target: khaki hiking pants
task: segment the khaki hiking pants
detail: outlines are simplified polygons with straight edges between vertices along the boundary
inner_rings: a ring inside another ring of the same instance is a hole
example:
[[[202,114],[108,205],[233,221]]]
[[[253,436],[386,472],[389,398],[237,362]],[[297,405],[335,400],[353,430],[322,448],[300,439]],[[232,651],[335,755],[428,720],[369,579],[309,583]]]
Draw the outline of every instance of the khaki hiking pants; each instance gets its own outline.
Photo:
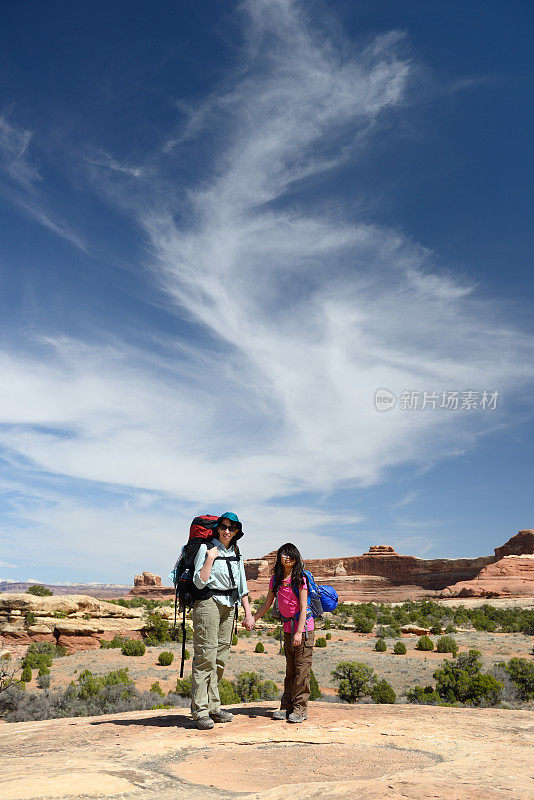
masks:
[[[310,691],[310,677],[315,635],[313,630],[307,632],[305,640],[303,635],[302,644],[298,647],[292,647],[293,634],[284,632],[284,646],[286,661],[286,674],[284,684],[284,690],[281,700],[281,708],[287,710],[289,714],[293,712],[303,715],[307,713],[307,708]]]
[[[222,677],[231,644],[230,640],[234,617],[234,608],[219,604],[211,597],[196,602],[192,611],[194,655],[192,664],[191,711],[194,718],[198,719],[218,710],[220,706],[218,684]]]

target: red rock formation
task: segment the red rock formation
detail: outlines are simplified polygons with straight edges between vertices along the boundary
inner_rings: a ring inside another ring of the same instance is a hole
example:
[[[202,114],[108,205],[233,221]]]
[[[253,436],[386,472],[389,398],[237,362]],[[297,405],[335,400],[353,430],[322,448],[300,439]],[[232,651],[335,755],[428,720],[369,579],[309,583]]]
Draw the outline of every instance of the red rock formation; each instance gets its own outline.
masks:
[[[442,593],[442,597],[483,597],[490,598],[501,597],[534,596],[534,555],[509,555],[485,567],[474,580],[459,582],[446,588]]]
[[[495,560],[499,560],[508,555],[523,555],[534,554],[534,529],[525,529],[520,531],[501,547],[495,548]]]
[[[145,571],[140,574],[135,576],[134,581],[134,586],[139,587],[160,587],[162,584],[161,577],[153,573]]]

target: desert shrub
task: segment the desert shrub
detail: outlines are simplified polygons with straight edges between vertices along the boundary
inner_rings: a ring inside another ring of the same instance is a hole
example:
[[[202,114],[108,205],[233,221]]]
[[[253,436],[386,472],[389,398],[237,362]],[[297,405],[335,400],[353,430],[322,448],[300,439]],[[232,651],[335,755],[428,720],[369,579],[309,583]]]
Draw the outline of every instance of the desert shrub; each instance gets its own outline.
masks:
[[[382,638],[378,638],[375,644],[375,650],[379,652],[384,652],[387,650],[387,646],[385,640]]]
[[[108,641],[101,639],[100,642],[100,648],[103,649],[118,648],[122,648],[124,644],[125,639],[117,634],[111,639],[113,640]]]
[[[441,624],[438,622],[434,622],[430,628],[430,632],[431,634],[440,636],[443,632]]]
[[[39,672],[37,679],[37,683],[40,689],[48,689],[50,685],[50,680],[51,680],[49,672],[47,673],[43,673]]]
[[[22,692],[13,687],[0,695],[0,714],[9,722],[15,722],[60,717],[97,715],[124,711],[148,709],[154,707],[155,701],[160,697],[158,693],[138,691],[128,675],[128,669],[122,669],[100,676],[94,676],[88,669],[81,673],[76,683],[73,682],[63,690],[35,692]],[[185,705],[180,697],[171,696],[166,705]]]
[[[264,645],[260,642],[258,642],[255,647],[254,653],[264,653],[265,651]]]
[[[161,651],[158,657],[158,664],[162,666],[167,666],[171,665],[174,659],[174,654],[169,651]]]
[[[270,680],[263,681],[259,675],[253,671],[250,672],[244,671],[237,676],[233,684],[237,693],[242,701],[247,702],[258,700],[270,700],[278,697],[278,690],[275,683]]]
[[[184,652],[184,660],[189,660],[191,656],[190,657],[190,653],[188,649],[185,649]]]
[[[38,672],[39,677],[40,676],[45,675],[50,675],[50,669],[46,666],[41,666]]]
[[[153,694],[154,693],[158,694],[163,697],[164,693],[158,680],[151,685],[150,690]]]
[[[378,704],[394,704],[396,701],[396,695],[390,684],[384,679],[382,679],[374,686],[370,693],[371,699]]]
[[[394,638],[400,636],[401,632],[400,627],[396,625],[394,626],[389,625],[385,627],[381,626],[377,628],[376,634],[377,638]]]
[[[154,612],[148,615],[145,627],[146,638],[145,640],[147,645],[151,646],[167,642],[171,640],[169,625],[168,621],[162,617],[160,613]],[[181,633],[181,628],[176,629]],[[181,638],[176,640],[181,642]]]
[[[325,637],[327,641],[330,641],[332,638],[332,634],[329,632],[328,632]]]
[[[534,663],[527,660],[528,659],[515,657],[506,662],[500,662],[497,666],[503,669],[513,683],[518,697],[525,702],[534,698]]]
[[[32,678],[32,670],[30,666],[24,666],[22,670],[21,677],[21,681],[26,682],[30,682]]]
[[[169,635],[170,639],[179,643],[182,643],[183,635],[181,625],[175,628],[171,626],[169,628]],[[193,628],[186,624],[185,629],[186,642],[193,640]]]
[[[267,596],[263,595],[253,600],[253,605],[257,608],[261,607],[261,606],[265,601]]]
[[[327,641],[325,637],[318,637],[316,641],[315,642],[315,647],[317,647],[322,648],[327,647]]]
[[[394,654],[398,655],[402,655],[406,654],[406,647],[404,643],[400,641],[397,641],[394,646],[393,651]]]
[[[350,703],[355,703],[361,698],[369,695],[373,687],[377,682],[376,674],[372,668],[360,662],[352,662],[346,661],[338,664],[331,674],[334,679],[339,681],[338,696],[343,700]]]
[[[322,696],[317,679],[312,669],[310,675],[310,695],[309,699],[312,701],[320,699]]]
[[[38,584],[34,584],[27,589],[27,593],[37,596],[53,596],[53,591],[43,585]]]
[[[25,618],[24,624],[26,628],[33,626],[35,623],[36,618],[34,612],[30,611],[26,613]]]
[[[422,651],[432,651],[434,648],[434,644],[430,637],[426,635],[420,637],[416,645],[416,649]]]
[[[247,638],[251,638],[252,634],[252,632],[248,630],[246,630],[243,632],[243,636]]]
[[[323,628],[324,630],[328,630],[332,628],[332,623],[329,619],[325,619],[323,623]]]
[[[435,705],[441,702],[441,698],[432,686],[423,687],[416,685],[406,693],[407,699],[409,703]]]
[[[239,703],[241,699],[235,688],[234,684],[230,681],[224,678],[223,677],[219,683],[219,695],[221,704],[225,705]]]
[[[485,705],[492,706],[497,704],[502,697],[503,684],[492,675],[481,673],[480,652],[475,650],[470,650],[469,653],[460,653],[456,660],[445,661],[442,667],[434,672],[434,677],[436,681],[436,690],[441,699],[451,703],[459,702],[471,705]]]
[[[177,681],[175,691],[176,694],[183,697],[191,697],[191,676],[188,676],[182,679],[178,678]]]
[[[451,634],[457,632],[457,628],[452,624],[450,624],[445,627],[445,634]]]
[[[353,620],[355,627],[355,631],[363,633],[371,633],[374,627],[374,621],[362,615],[363,616],[354,616]]]
[[[436,648],[437,652],[442,653],[451,653],[455,658],[458,651],[458,645],[456,641],[450,636],[443,636],[438,639]]]
[[[146,653],[146,648],[144,642],[138,640],[126,638],[123,643],[122,650],[122,654],[126,656],[142,656]]]
[[[52,665],[53,655],[55,645],[52,643],[32,643],[29,647],[22,661],[22,668],[37,669],[39,670],[44,667],[48,668]]]
[[[238,638],[237,634],[234,633],[232,639],[232,645],[237,645],[238,643]]]

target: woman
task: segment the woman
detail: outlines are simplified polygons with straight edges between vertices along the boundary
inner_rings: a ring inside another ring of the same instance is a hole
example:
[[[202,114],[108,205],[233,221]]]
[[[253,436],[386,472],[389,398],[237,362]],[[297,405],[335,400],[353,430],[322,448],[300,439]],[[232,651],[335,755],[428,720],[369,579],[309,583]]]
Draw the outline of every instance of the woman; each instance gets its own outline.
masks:
[[[230,722],[233,718],[232,714],[220,708],[218,685],[222,677],[231,642],[234,617],[234,607],[240,599],[245,613],[244,626],[250,630],[254,624],[249,604],[248,592],[243,563],[235,542],[243,536],[242,526],[237,516],[228,511],[219,518],[215,527],[213,537],[200,547],[194,563],[193,582],[199,590],[207,589],[215,592],[210,596],[194,603],[192,616],[194,633],[193,639],[194,655],[192,666],[192,694],[191,711],[197,728],[204,730],[213,728],[215,722]]]

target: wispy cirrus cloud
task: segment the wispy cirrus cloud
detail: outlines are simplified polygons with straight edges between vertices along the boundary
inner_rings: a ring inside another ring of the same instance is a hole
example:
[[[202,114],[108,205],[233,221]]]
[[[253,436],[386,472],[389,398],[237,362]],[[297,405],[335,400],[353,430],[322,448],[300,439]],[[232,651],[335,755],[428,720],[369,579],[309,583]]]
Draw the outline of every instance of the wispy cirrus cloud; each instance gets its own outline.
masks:
[[[493,412],[375,411],[374,391],[497,389],[503,399],[522,392],[534,376],[532,339],[508,324],[497,302],[478,297],[476,286],[440,266],[438,257],[401,233],[360,216],[351,193],[333,199],[331,176],[364,158],[382,119],[408,112],[414,70],[400,33],[384,34],[361,50],[312,28],[301,3],[278,0],[251,0],[243,4],[245,43],[239,67],[225,85],[197,106],[180,130],[164,131],[159,178],[154,157],[150,167],[129,167],[107,155],[100,166],[113,170],[115,203],[123,180],[124,207],[132,208],[151,245],[151,275],[176,315],[191,325],[197,339],[159,342],[157,352],[147,336],[146,349],[115,340],[112,346],[49,338],[35,354],[2,353],[0,368],[9,379],[0,398],[0,443],[18,470],[53,475],[128,494],[112,509],[57,499],[24,512],[35,533],[61,531],[60,542],[77,530],[76,553],[83,554],[115,530],[117,559],[127,542],[140,560],[152,531],[160,531],[162,548],[200,507],[234,507],[249,521],[257,556],[281,536],[305,543],[308,556],[323,553],[321,534],[341,529],[344,520],[327,506],[330,493],[367,486],[383,480],[392,468],[411,464],[423,470],[442,458],[475,447],[479,436],[513,423],[509,401]],[[205,156],[193,181],[176,187],[165,180],[165,158],[179,162],[192,135]],[[147,184],[132,197],[128,186],[142,174]],[[335,540],[328,551],[342,553],[348,547]],[[356,527],[364,515],[353,513],[349,524]]]

